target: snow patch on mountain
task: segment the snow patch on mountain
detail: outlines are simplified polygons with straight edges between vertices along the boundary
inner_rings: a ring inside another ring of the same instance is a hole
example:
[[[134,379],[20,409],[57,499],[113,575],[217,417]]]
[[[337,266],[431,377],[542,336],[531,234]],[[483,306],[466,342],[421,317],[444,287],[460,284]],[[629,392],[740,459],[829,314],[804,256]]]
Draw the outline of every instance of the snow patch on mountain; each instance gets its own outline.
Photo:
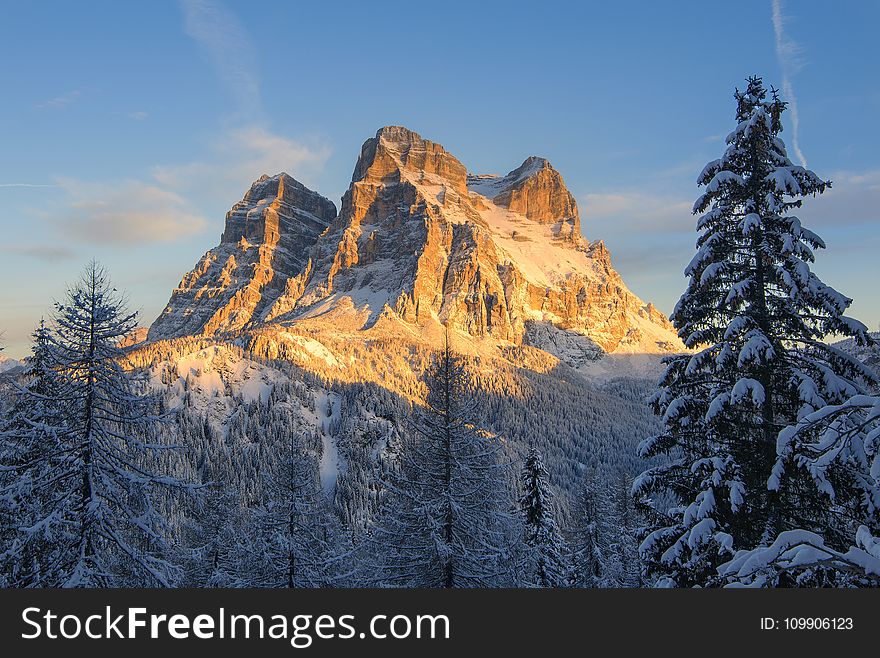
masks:
[[[335,356],[321,343],[306,336],[296,335],[286,331],[279,334],[282,339],[296,345],[300,356],[306,359],[313,358],[321,359],[328,365],[332,367],[339,367],[340,365]]]
[[[338,439],[333,432],[339,427],[341,400],[339,395],[325,391],[316,391],[315,396],[315,408],[318,415],[317,426],[321,436],[322,446],[322,454],[319,464],[319,473],[322,489],[327,497],[331,500],[339,475],[344,469],[344,464],[340,457]]]
[[[170,408],[180,408],[186,404],[205,409],[224,396],[231,397],[233,390],[244,403],[267,403],[275,385],[286,380],[285,375],[276,369],[267,367],[252,360],[237,358],[222,346],[212,346],[182,356],[174,361],[162,361],[152,366],[149,371],[154,387],[166,392]]]

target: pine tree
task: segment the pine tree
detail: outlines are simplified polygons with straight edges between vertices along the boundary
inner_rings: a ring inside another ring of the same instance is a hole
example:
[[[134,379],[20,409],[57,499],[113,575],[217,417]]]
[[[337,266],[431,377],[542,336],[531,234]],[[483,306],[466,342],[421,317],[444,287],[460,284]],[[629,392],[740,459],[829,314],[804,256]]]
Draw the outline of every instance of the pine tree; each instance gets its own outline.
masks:
[[[792,164],[779,137],[785,105],[772,90],[770,100],[760,78],[749,78],[746,91],[735,91],[737,127],[729,134],[724,156],[707,164],[697,180],[706,189],[693,206],[698,215],[698,252],[685,271],[690,281],[671,317],[683,341],[693,352],[670,358],[652,407],[664,419],[664,432],[641,443],[640,456],[667,455],[666,463],[646,470],[634,484],[635,495],[666,491],[680,502],[664,513],[664,518],[639,547],[651,571],[661,577],[661,584],[687,586],[711,584],[718,565],[732,549],[757,546],[789,527],[822,526],[826,519],[814,514],[810,497],[794,479],[767,487],[776,459],[776,437],[782,429],[827,404],[837,404],[862,391],[863,382],[875,376],[856,360],[822,341],[832,334],[868,339],[865,326],[843,315],[852,301],[823,283],[810,269],[815,250],[826,246],[792,214],[805,196],[823,193],[831,185],[809,170]]]
[[[828,405],[803,417],[798,423],[783,430],[779,436],[776,466],[770,480],[770,487],[779,487],[781,478],[791,477],[790,470],[795,469],[802,478],[803,490],[818,507],[819,517],[826,520],[822,529],[811,526],[787,529],[772,540],[752,549],[739,551],[734,559],[718,568],[726,582],[754,586],[880,586],[880,438],[880,396],[856,395],[840,405]]]
[[[606,568],[606,557],[604,551],[604,521],[608,515],[608,506],[603,483],[596,469],[591,468],[586,471],[575,503],[573,527],[569,530],[569,583],[572,587],[587,588],[594,588],[603,586]]]
[[[453,355],[447,338],[445,349],[435,358],[426,375],[428,394],[425,407],[415,411],[399,453],[399,471],[389,478],[387,498],[365,548],[374,556],[367,560],[375,574],[372,583],[383,586],[449,588],[511,586],[517,582],[515,558],[512,553],[515,531],[509,508],[508,494],[501,486],[508,479],[499,457],[501,448],[498,440],[480,429],[476,398],[469,392],[466,371],[460,358]]]
[[[51,556],[51,543],[48,538],[52,534],[51,523],[35,525],[45,507],[51,505],[55,494],[52,488],[33,478],[39,470],[49,473],[61,465],[60,455],[65,451],[60,438],[63,434],[63,418],[58,409],[57,397],[59,392],[58,377],[52,368],[49,332],[43,319],[33,335],[32,354],[28,361],[24,378],[0,432],[0,536],[6,549],[0,556],[0,573],[9,586],[28,587],[43,587]]]
[[[549,477],[538,450],[532,446],[524,463],[521,476],[523,493],[520,499],[520,504],[525,532],[525,542],[530,558],[530,573],[526,580],[537,587],[561,587],[565,585],[564,545],[555,519],[554,496],[548,481]]]
[[[609,484],[609,514],[603,529],[604,556],[606,556],[604,586],[611,587],[641,587],[641,565],[638,552],[637,532],[641,526],[639,514],[635,508],[631,497],[632,477],[623,470],[619,470],[614,476]]]
[[[251,586],[272,587],[318,587],[330,585],[334,580],[338,559],[334,552],[333,540],[335,528],[331,526],[319,480],[315,460],[304,452],[291,435],[285,458],[277,471],[271,474],[264,488],[264,500],[254,519],[256,534],[251,550]]]
[[[210,483],[201,491],[201,495],[192,497],[192,514],[181,523],[182,544],[179,561],[184,571],[183,585],[189,587],[248,587],[250,575],[243,566],[248,560],[241,545],[241,537],[246,534],[246,525],[237,490],[215,483]]]
[[[21,393],[23,405],[46,405],[39,419],[26,418],[12,441],[25,437],[24,444],[40,446],[31,458],[21,460],[4,449],[3,468],[13,479],[4,483],[4,498],[29,498],[35,503],[20,510],[15,540],[3,556],[20,566],[10,584],[69,587],[140,585],[173,585],[176,569],[164,558],[166,524],[153,501],[155,485],[184,486],[176,480],[154,474],[148,465],[152,456],[166,447],[145,441],[156,418],[150,413],[155,401],[144,392],[144,382],[123,368],[124,352],[117,342],[134,328],[136,316],[125,312],[123,301],[110,284],[104,270],[94,262],[87,267],[78,283],[69,289],[65,302],[56,304],[51,331],[39,330],[35,346],[35,366],[43,375]],[[36,543],[39,543],[38,576],[25,559]]]

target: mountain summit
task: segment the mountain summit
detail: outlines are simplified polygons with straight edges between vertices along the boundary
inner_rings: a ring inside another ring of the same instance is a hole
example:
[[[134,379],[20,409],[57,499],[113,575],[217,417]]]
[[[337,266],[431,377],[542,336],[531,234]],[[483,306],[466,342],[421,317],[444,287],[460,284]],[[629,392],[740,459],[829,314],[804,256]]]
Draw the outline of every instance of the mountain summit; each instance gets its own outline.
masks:
[[[148,340],[162,338],[236,330],[259,318],[263,309],[285,290],[289,278],[301,272],[307,263],[309,250],[336,215],[336,207],[332,202],[307,188],[286,173],[271,177],[264,175],[254,182],[242,200],[227,213],[225,228],[219,245],[205,254],[192,271],[186,274],[173,292],[169,303],[149,329]]]
[[[220,245],[207,253],[183,279],[149,333],[150,340],[188,335],[235,332],[259,326],[326,323],[358,332],[381,329],[436,337],[442,324],[480,340],[538,347],[566,360],[611,352],[664,352],[683,348],[666,317],[630,292],[612,266],[605,244],[583,238],[577,205],[559,173],[543,158],[531,156],[505,176],[475,175],[443,147],[402,126],[383,127],[363,145],[339,213],[331,202],[284,174],[260,178],[228,214]]]

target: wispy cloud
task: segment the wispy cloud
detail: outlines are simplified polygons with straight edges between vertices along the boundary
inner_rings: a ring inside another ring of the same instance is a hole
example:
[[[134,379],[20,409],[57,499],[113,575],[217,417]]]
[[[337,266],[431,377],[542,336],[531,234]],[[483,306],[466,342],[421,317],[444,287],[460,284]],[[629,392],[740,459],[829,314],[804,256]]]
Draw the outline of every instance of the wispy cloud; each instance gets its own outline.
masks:
[[[249,184],[264,173],[272,175],[285,171],[300,179],[306,184],[310,184],[310,172],[320,171],[330,154],[330,148],[322,144],[307,146],[289,138],[274,133],[260,126],[250,126],[225,132],[211,146],[211,157],[182,164],[154,166],[152,173],[155,182],[165,188],[182,192],[194,189],[228,194],[231,189],[237,195],[243,192]]]
[[[109,183],[97,183],[68,178],[59,179],[59,184],[67,194],[66,208],[51,221],[58,227],[64,237],[78,242],[119,245],[132,245],[156,242],[171,242],[203,231],[208,224],[180,195],[156,185],[137,180],[127,180]]]
[[[799,117],[797,100],[792,83],[792,77],[802,66],[801,54],[802,50],[798,44],[786,34],[785,29],[786,18],[782,9],[782,0],[771,0],[772,17],[775,39],[775,48],[782,74],[782,90],[790,112],[793,133],[792,144],[795,154],[803,166],[807,167],[807,162],[799,143]]]
[[[236,101],[239,109],[249,120],[259,116],[261,109],[260,86],[258,80],[256,59],[249,35],[236,16],[219,2],[210,0],[179,0],[184,16],[184,25],[187,35],[194,39]]]
[[[228,195],[231,188],[236,196],[261,174],[276,174],[284,170],[309,185],[310,173],[320,169],[330,155],[330,149],[324,144],[307,145],[270,130],[262,119],[262,104],[256,53],[250,35],[236,16],[218,0],[179,0],[186,32],[198,45],[233,98],[239,114],[232,127],[225,129],[211,145],[209,157],[182,164],[159,165],[153,168],[153,178],[160,186],[178,191],[184,191],[196,188],[202,191],[213,189]]]
[[[308,185],[312,174],[322,168],[331,150],[320,142],[305,144],[269,130],[260,119],[261,104],[255,53],[249,35],[235,16],[219,2],[210,0],[180,0],[186,33],[195,40],[234,99],[239,112],[231,126],[225,128],[201,156],[188,161],[155,165],[146,176],[96,182],[73,177],[56,180],[65,195],[60,206],[47,215],[61,238],[77,242],[129,246],[159,242],[170,242],[201,233],[210,225],[196,205],[207,200],[213,203],[218,199],[231,202],[243,194],[249,184],[263,173],[272,174],[285,170]],[[147,111],[128,113],[133,120],[147,119]]]
[[[597,237],[621,231],[632,236],[634,230],[641,234],[646,233],[693,230],[695,220],[691,213],[693,201],[660,194],[653,194],[637,190],[621,190],[610,192],[584,195],[581,200],[587,231]]]
[[[82,90],[74,90],[64,94],[39,103],[36,106],[37,109],[63,109],[75,102],[82,96]]]
[[[62,246],[40,245],[10,245],[0,248],[0,250],[7,253],[18,254],[46,262],[55,262],[59,260],[70,260],[75,256],[75,252],[70,248]]]

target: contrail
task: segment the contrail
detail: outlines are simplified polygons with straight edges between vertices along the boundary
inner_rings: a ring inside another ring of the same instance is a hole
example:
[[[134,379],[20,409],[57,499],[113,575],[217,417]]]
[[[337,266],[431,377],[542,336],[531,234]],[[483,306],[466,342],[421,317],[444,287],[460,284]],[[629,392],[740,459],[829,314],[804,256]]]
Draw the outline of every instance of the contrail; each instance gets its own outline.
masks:
[[[217,74],[237,101],[240,110],[250,117],[258,116],[261,109],[260,85],[258,81],[256,59],[251,41],[244,27],[235,15],[217,0],[179,0],[184,16],[186,33],[195,41],[207,56],[213,65]]]
[[[44,184],[22,183],[0,183],[0,188],[40,188],[57,187],[57,185],[51,184]]]
[[[791,82],[791,77],[801,66],[798,56],[800,49],[799,45],[785,34],[784,27],[784,17],[782,11],[782,0],[771,0],[772,8],[772,19],[775,37],[775,49],[782,73],[782,90],[791,112],[792,130],[793,130],[792,143],[794,151],[802,166],[806,167],[807,163],[799,144],[798,132],[799,128],[799,118],[797,100]]]

